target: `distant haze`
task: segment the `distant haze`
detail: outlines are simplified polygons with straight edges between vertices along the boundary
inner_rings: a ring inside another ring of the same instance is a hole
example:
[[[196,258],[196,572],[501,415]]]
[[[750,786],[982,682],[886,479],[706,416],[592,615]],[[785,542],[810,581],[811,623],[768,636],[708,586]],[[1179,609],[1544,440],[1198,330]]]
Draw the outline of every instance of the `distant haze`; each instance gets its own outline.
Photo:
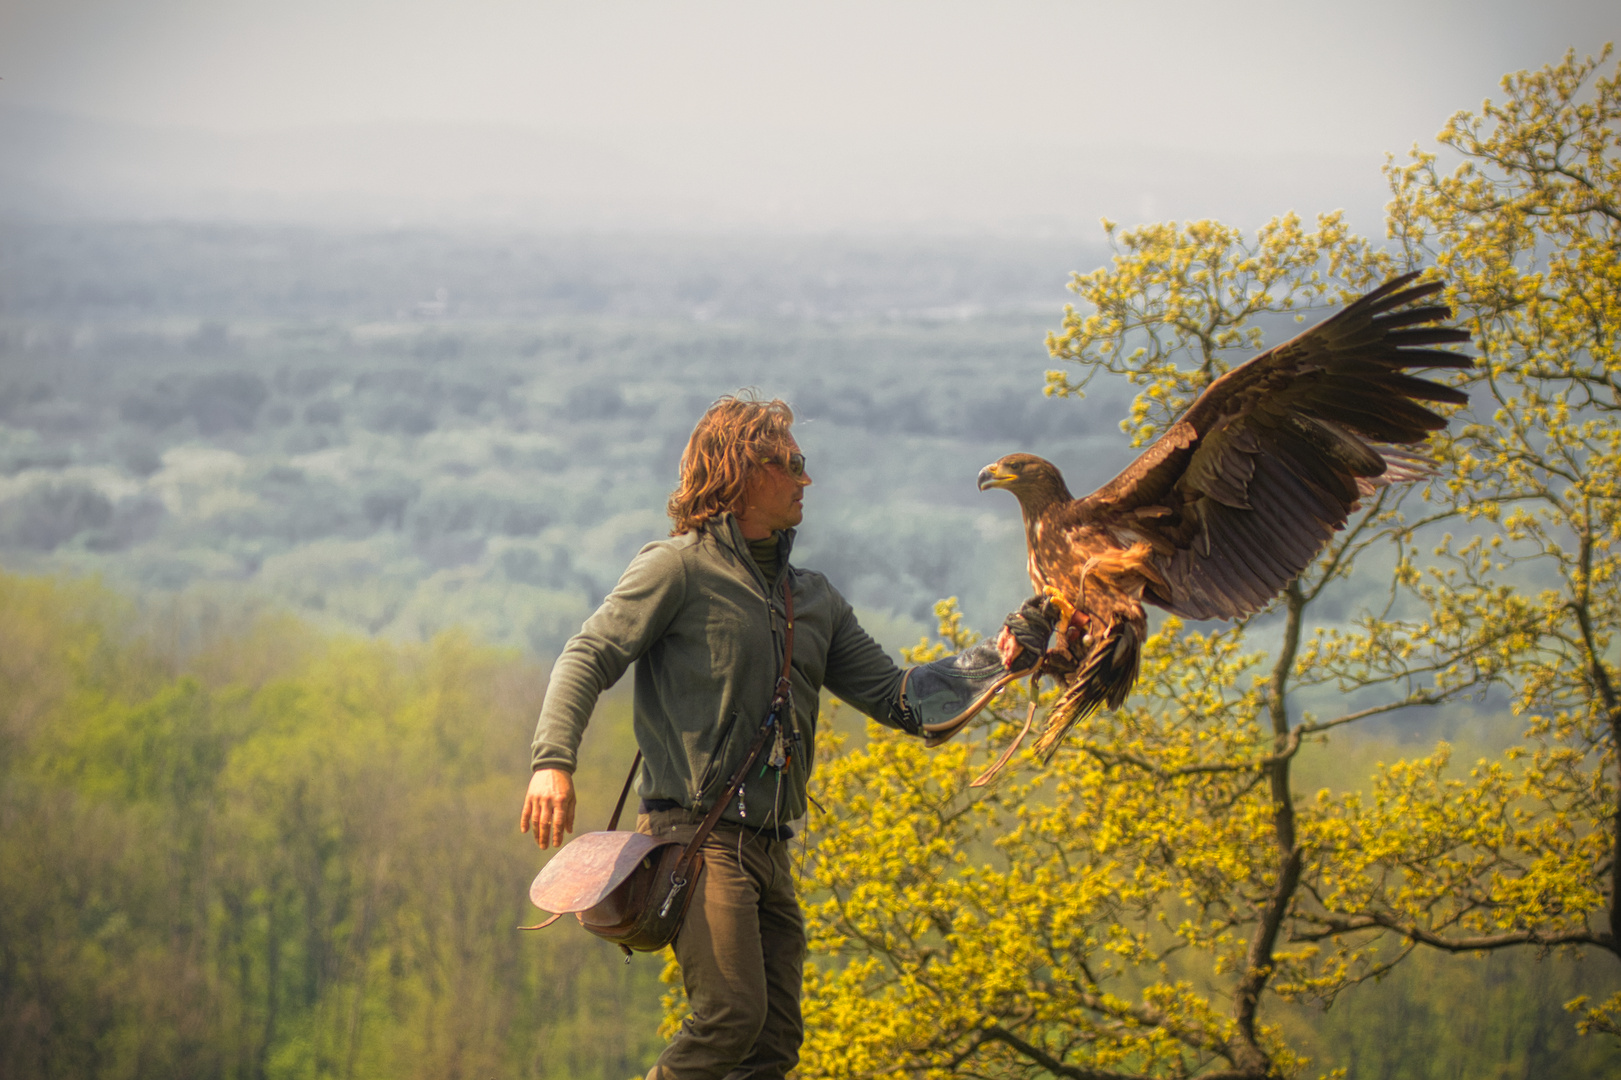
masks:
[[[544,229],[966,233],[1095,236],[1098,216],[1124,221],[1215,216],[1251,227],[1277,212],[1346,209],[1359,229],[1379,234],[1383,154],[1427,143],[1452,111],[1478,108],[1505,71],[1551,63],[1568,47],[1595,53],[1621,26],[1611,2],[1363,4],[821,3],[294,3],[267,5],[0,0],[0,215],[282,221],[362,225],[519,225]]]

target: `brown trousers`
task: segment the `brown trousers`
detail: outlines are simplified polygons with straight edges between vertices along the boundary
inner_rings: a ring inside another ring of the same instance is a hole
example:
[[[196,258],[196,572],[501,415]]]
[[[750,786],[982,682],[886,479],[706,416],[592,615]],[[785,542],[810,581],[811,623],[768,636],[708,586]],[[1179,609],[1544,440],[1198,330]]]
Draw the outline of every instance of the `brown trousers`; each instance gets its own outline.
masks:
[[[786,843],[723,823],[713,831],[703,846],[705,865],[683,924],[674,944],[691,1012],[648,1074],[647,1080],[781,1080],[795,1067],[804,1033],[800,1005],[806,939]],[[697,827],[685,810],[641,814],[637,831],[689,840]]]

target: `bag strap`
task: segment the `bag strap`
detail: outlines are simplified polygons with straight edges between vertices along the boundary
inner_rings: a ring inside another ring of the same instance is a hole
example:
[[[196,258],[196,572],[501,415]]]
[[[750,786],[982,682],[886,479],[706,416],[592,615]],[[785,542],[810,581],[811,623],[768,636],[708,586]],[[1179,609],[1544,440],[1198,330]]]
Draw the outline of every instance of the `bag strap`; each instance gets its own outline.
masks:
[[[642,759],[642,752],[638,749],[608,824],[607,831],[611,832],[616,830],[624,806],[633,781]]]
[[[784,665],[776,685],[770,709],[744,761],[729,782],[724,793],[713,805],[684,851],[681,859],[672,873],[677,890],[686,884],[686,871],[709,834],[718,823],[731,799],[742,786],[780,720],[781,709],[788,706],[793,648],[794,627],[792,594],[789,579],[791,575],[785,569],[783,586],[786,621]]]

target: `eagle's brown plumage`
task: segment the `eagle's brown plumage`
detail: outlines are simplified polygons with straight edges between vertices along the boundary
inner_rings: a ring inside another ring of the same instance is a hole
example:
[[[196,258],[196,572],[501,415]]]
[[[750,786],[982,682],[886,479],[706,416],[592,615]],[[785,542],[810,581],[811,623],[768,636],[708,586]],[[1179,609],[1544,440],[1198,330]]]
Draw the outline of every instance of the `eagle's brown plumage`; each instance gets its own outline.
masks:
[[[1452,315],[1444,305],[1411,306],[1443,288],[1439,282],[1409,287],[1413,273],[1392,280],[1311,329],[1217,378],[1170,428],[1116,478],[1084,498],[1073,500],[1056,466],[1030,454],[1011,454],[980,472],[980,488],[1007,487],[1019,498],[1025,526],[1031,579],[1038,595],[1054,596],[1073,638],[1065,692],[1054,706],[1037,750],[1049,756],[1068,728],[1101,705],[1120,706],[1136,679],[1146,628],[1143,600],[1190,619],[1237,618],[1259,611],[1308,565],[1364,498],[1380,486],[1423,476],[1427,463],[1412,450],[1447,422],[1420,402],[1466,403],[1462,391],[1406,374],[1408,368],[1463,368],[1472,358],[1427,347],[1468,341],[1467,331],[1433,324]]]

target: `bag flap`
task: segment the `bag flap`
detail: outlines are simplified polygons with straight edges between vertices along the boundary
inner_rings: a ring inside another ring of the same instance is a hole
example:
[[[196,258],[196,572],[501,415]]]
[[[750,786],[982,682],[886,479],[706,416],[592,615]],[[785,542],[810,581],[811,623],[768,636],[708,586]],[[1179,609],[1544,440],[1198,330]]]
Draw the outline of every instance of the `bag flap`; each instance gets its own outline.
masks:
[[[588,833],[578,836],[559,850],[533,880],[529,893],[532,904],[544,911],[558,913],[583,911],[596,905],[630,876],[643,859],[660,847],[678,842],[670,839],[660,840],[641,833],[622,831]]]

